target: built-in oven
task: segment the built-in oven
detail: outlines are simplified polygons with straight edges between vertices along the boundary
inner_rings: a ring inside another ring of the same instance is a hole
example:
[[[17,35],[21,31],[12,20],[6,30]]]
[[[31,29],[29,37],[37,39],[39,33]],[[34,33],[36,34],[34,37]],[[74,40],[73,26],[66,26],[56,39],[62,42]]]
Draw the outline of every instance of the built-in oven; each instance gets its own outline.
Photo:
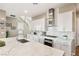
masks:
[[[45,36],[46,36],[44,40],[44,44],[48,46],[53,47],[53,42],[54,44],[53,40],[57,38],[57,33],[50,31],[51,29],[52,31],[52,27],[50,27],[48,31],[47,31]]]
[[[45,38],[44,40],[44,44],[48,46],[53,47],[53,40],[51,39]]]

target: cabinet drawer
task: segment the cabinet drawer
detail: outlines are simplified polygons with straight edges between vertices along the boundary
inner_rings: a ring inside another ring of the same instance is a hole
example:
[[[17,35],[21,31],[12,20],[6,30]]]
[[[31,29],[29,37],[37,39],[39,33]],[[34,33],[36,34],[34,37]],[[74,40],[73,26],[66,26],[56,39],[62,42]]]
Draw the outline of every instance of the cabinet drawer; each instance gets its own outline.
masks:
[[[44,44],[44,38],[41,38],[39,39],[40,43]]]
[[[60,49],[61,47],[60,48],[60,43],[56,42],[53,43],[54,48],[56,48]]]
[[[34,41],[39,42],[40,38],[39,37],[34,35],[33,38]]]

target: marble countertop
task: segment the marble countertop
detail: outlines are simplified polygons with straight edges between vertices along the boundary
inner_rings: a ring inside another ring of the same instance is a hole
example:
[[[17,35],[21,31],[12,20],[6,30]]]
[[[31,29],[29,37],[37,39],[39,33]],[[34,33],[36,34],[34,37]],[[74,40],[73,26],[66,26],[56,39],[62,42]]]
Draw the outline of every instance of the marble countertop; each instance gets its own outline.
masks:
[[[4,41],[6,42],[6,46],[4,47],[0,47],[0,55],[4,55],[7,56],[5,55],[12,56],[63,56],[64,55],[64,51],[54,48],[48,46],[35,42],[31,41],[23,44],[23,43],[18,42],[16,39],[16,37],[12,37],[14,38],[8,38]]]

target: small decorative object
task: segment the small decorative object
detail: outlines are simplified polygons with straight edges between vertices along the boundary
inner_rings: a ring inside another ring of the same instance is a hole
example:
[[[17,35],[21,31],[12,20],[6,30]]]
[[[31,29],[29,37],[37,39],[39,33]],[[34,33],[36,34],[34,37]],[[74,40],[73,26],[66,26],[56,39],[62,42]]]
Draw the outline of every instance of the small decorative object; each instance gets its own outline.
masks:
[[[5,42],[0,40],[0,47],[1,47],[5,46]]]

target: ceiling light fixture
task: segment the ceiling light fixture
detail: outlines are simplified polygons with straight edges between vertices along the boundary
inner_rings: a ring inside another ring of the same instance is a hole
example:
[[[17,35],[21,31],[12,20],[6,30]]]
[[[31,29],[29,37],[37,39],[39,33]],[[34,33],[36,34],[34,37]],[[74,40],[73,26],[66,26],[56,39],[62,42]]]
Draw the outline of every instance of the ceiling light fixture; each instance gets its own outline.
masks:
[[[33,3],[33,5],[38,5],[38,3]]]
[[[5,18],[0,18],[0,19],[5,20]]]
[[[29,12],[26,10],[23,12],[26,14]]]

